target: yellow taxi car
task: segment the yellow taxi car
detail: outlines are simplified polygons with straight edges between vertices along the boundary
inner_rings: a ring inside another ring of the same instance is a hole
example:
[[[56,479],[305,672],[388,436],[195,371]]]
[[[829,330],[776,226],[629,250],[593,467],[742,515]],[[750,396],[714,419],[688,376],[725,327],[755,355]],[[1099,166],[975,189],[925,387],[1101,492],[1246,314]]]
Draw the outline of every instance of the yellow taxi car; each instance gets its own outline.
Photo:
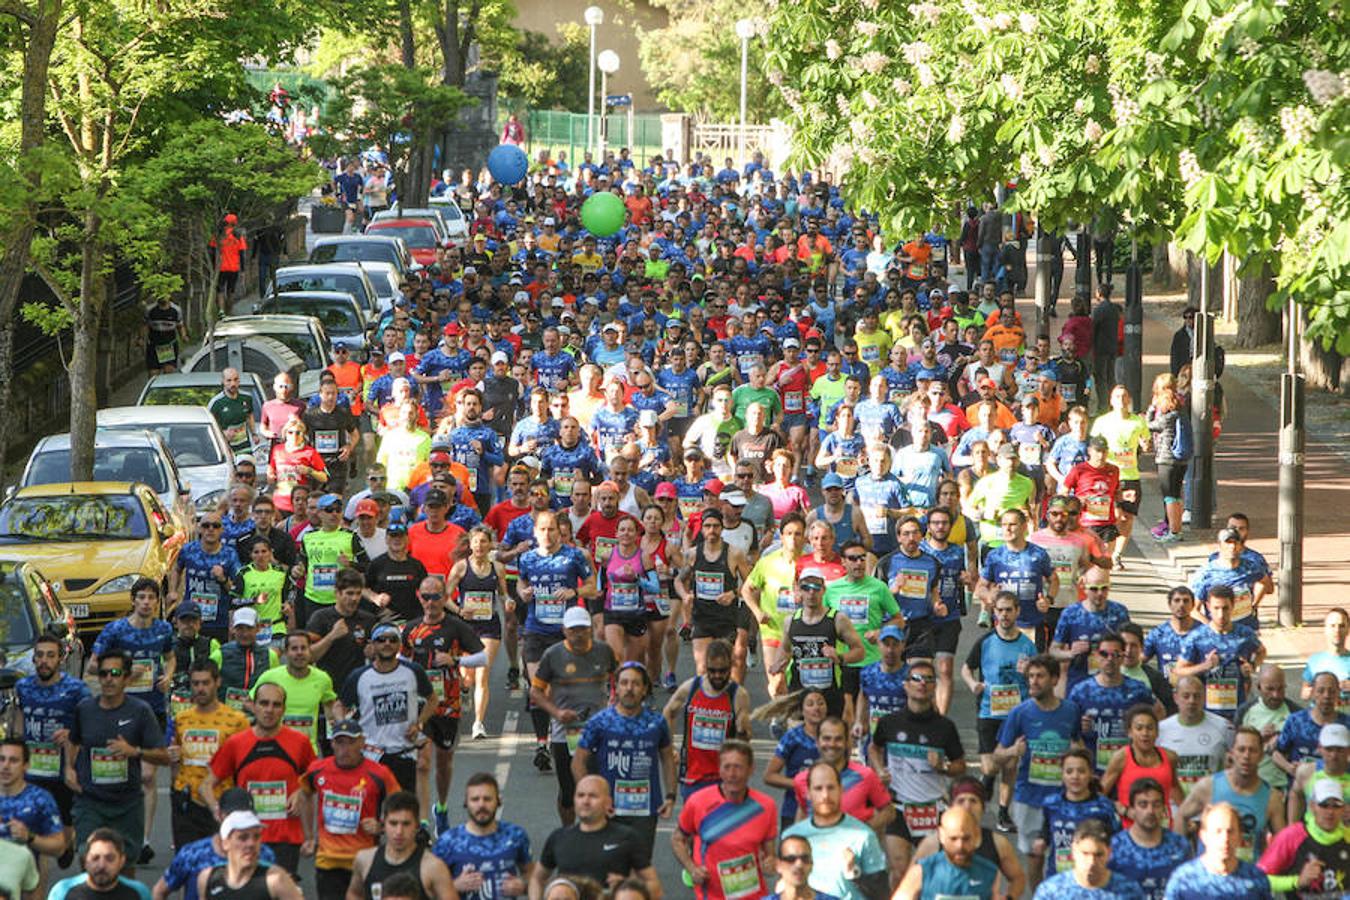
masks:
[[[166,509],[155,492],[144,484],[123,482],[80,482],[34,486],[18,490],[0,508],[0,555],[33,563],[52,584],[82,637],[90,637],[131,610],[130,588],[142,575],[164,585],[187,535],[187,526]]]

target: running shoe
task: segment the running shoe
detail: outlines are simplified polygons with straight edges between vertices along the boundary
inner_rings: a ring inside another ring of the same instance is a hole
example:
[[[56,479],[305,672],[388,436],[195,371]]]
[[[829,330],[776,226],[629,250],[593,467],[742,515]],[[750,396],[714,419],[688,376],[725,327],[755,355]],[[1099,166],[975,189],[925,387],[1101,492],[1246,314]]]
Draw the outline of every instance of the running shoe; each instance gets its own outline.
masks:
[[[481,740],[486,739],[488,735],[485,727],[482,722],[475,721],[472,727],[472,740]]]
[[[990,613],[987,609],[982,609],[979,615],[977,622],[978,627],[984,628],[988,628],[992,627],[992,621]]]
[[[1165,519],[1151,528],[1150,531],[1155,539],[1160,539],[1170,531],[1170,528]]]
[[[662,685],[666,690],[673,691],[677,689],[678,685],[676,674],[672,671],[666,673],[662,681]]]
[[[442,803],[436,803],[433,807],[433,816],[436,828],[436,833],[438,837],[450,830],[450,826],[447,807]]]
[[[1000,809],[997,817],[996,828],[1000,833],[1007,834],[1017,833],[1017,829],[1007,809]]]
[[[552,762],[550,750],[546,745],[541,743],[537,745],[533,760],[534,766],[541,772],[547,772],[552,771]]]
[[[506,690],[513,692],[519,690],[520,669],[512,667],[508,669],[506,679]]]
[[[1161,544],[1171,544],[1180,542],[1183,536],[1179,533],[1169,531],[1162,536],[1157,538],[1157,542]]]
[[[1183,511],[1182,520],[1183,525],[1187,525],[1191,524],[1192,518],[1191,510],[1187,509]]]
[[[155,858],[155,850],[147,843],[142,846],[138,859],[138,865],[147,865]]]

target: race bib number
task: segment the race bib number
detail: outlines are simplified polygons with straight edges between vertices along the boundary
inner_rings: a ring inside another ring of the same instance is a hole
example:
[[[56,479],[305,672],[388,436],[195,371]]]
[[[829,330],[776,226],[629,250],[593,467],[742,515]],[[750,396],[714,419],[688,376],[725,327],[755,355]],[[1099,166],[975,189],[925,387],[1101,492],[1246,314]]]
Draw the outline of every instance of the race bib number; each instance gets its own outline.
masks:
[[[1206,707],[1212,710],[1223,711],[1236,710],[1238,703],[1238,679],[1230,677],[1210,677],[1206,681]]]
[[[1254,608],[1252,595],[1249,590],[1234,588],[1234,603],[1232,617],[1233,623],[1254,616]]]
[[[202,622],[211,622],[216,618],[218,611],[218,593],[198,591],[191,593],[190,599],[200,607]]]
[[[227,706],[241,712],[245,712],[245,704],[250,698],[249,692],[245,689],[233,687],[227,687],[225,701]]]
[[[682,518],[687,520],[699,512],[702,505],[700,498],[683,497],[678,498],[678,507]]]
[[[170,716],[175,718],[183,712],[194,707],[189,694],[181,690],[174,690],[170,696]]]
[[[835,473],[844,479],[856,478],[859,471],[859,461],[857,456],[842,456],[837,459],[835,463]]]
[[[579,745],[579,741],[582,734],[582,726],[579,724],[565,726],[565,741],[569,754],[575,755]]]
[[[537,593],[535,595],[535,616],[541,624],[552,625],[561,625],[565,608],[565,601],[552,593]]]
[[[838,599],[838,607],[854,624],[862,624],[867,621],[870,604],[868,596],[863,595],[841,595]]]
[[[614,807],[616,815],[625,816],[646,816],[651,814],[650,795],[650,783],[646,781],[620,779],[615,781],[614,800]]]
[[[183,764],[189,766],[203,767],[208,766],[220,743],[220,732],[216,729],[187,729],[182,734],[181,746]]]
[[[1021,702],[1021,693],[1018,684],[997,684],[988,686],[989,696],[989,705],[991,716],[1000,718],[1005,717]]]
[[[618,546],[618,542],[617,538],[607,537],[596,537],[596,557],[597,561],[608,559],[614,548]]]
[[[610,611],[617,613],[634,613],[640,611],[642,607],[641,596],[639,586],[634,582],[610,582]]]
[[[339,432],[332,430],[319,430],[315,432],[315,449],[321,454],[330,454],[337,453],[340,449],[339,436]]]
[[[329,791],[323,791],[321,808],[324,826],[329,833],[335,835],[355,835],[359,829],[362,800],[361,795],[350,795]]]
[[[1098,520],[1107,520],[1111,519],[1112,497],[1105,495],[1095,495],[1087,497],[1084,506],[1084,513],[1086,517]]]
[[[109,748],[91,747],[90,752],[91,776],[93,785],[121,785],[127,783],[129,774],[128,760]]]
[[[790,414],[798,414],[804,412],[804,397],[802,392],[798,391],[786,391],[783,396],[785,413]]]
[[[131,662],[131,680],[127,688],[127,692],[141,693],[148,692],[154,689],[154,664],[152,660],[146,660],[138,659]]]
[[[926,803],[902,803],[903,818],[912,838],[920,839],[937,830],[940,813],[938,801],[931,801]]]
[[[909,599],[915,599],[920,600],[926,598],[928,593],[928,578],[926,573],[912,570],[901,570],[895,579],[894,584],[900,596]]]
[[[554,491],[558,496],[570,498],[576,479],[576,470],[558,470],[554,472],[553,483]]]
[[[675,406],[674,418],[685,418],[689,416],[689,404],[687,400],[677,399],[673,401]]]
[[[285,714],[282,719],[282,725],[299,731],[307,735],[312,735],[315,722],[315,717],[311,715]]]
[[[253,800],[255,813],[259,819],[265,822],[286,819],[287,785],[284,781],[255,781],[248,784],[247,788]]]
[[[758,897],[762,893],[758,862],[754,855],[747,855],[722,861],[717,864],[717,873],[723,895],[728,900],[741,900],[741,898]]]
[[[176,344],[173,342],[162,344],[155,345],[155,359],[161,365],[171,364],[175,362],[177,357]]]
[[[796,600],[790,587],[780,587],[777,594],[776,601],[776,608],[780,613],[789,614],[796,611],[797,607]]]
[[[495,592],[487,591],[462,591],[461,596],[461,608],[465,619],[471,621],[487,621],[493,618]]]
[[[810,657],[797,660],[795,664],[797,669],[799,680],[803,687],[809,689],[826,689],[834,687],[835,666],[832,660],[822,657]]]
[[[28,773],[36,778],[51,779],[60,778],[62,770],[62,758],[60,749],[54,743],[30,742],[28,745],[30,749],[30,757]]]
[[[321,590],[329,590],[335,588],[336,580],[336,575],[338,568],[336,565],[325,565],[315,564],[313,571],[313,588]]]
[[[865,344],[860,347],[860,359],[870,364],[880,361],[880,349],[878,345],[872,344]]]
[[[1123,471],[1134,468],[1136,463],[1137,458],[1135,452],[1131,450],[1123,451],[1110,450],[1108,454],[1109,461]]]
[[[696,711],[691,715],[690,744],[693,748],[701,750],[718,750],[726,738],[726,720],[721,716],[713,713]]]
[[[1062,761],[1069,744],[1065,741],[1028,741],[1029,760],[1028,765],[1028,784],[1058,787],[1062,785]]]
[[[1100,736],[1097,743],[1096,758],[1097,767],[1102,770],[1106,768],[1115,752],[1126,746],[1127,738],[1120,736]]]
[[[723,578],[720,573],[696,572],[695,571],[695,594],[697,599],[715,602],[723,592]]]

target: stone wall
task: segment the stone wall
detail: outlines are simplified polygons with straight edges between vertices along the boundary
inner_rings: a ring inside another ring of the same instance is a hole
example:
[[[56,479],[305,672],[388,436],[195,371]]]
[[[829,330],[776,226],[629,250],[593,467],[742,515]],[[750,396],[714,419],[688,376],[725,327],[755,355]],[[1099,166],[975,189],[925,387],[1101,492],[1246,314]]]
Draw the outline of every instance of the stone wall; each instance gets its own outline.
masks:
[[[497,130],[497,91],[499,79],[497,73],[478,70],[470,73],[463,89],[466,94],[475,99],[476,103],[463,109],[443,140],[441,169],[449,168],[455,173],[464,168],[471,168],[475,173],[486,164],[487,155],[497,144],[500,136]]]

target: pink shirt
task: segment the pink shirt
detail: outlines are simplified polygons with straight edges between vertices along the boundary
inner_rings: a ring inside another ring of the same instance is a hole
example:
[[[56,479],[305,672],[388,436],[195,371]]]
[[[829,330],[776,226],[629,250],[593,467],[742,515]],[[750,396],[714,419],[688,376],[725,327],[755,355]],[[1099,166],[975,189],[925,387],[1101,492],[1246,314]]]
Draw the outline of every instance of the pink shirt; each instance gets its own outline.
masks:
[[[759,486],[755,489],[770,501],[773,511],[775,522],[779,521],[791,511],[798,510],[804,513],[811,509],[810,499],[805,489],[798,485],[792,484],[782,487],[774,483]]]

